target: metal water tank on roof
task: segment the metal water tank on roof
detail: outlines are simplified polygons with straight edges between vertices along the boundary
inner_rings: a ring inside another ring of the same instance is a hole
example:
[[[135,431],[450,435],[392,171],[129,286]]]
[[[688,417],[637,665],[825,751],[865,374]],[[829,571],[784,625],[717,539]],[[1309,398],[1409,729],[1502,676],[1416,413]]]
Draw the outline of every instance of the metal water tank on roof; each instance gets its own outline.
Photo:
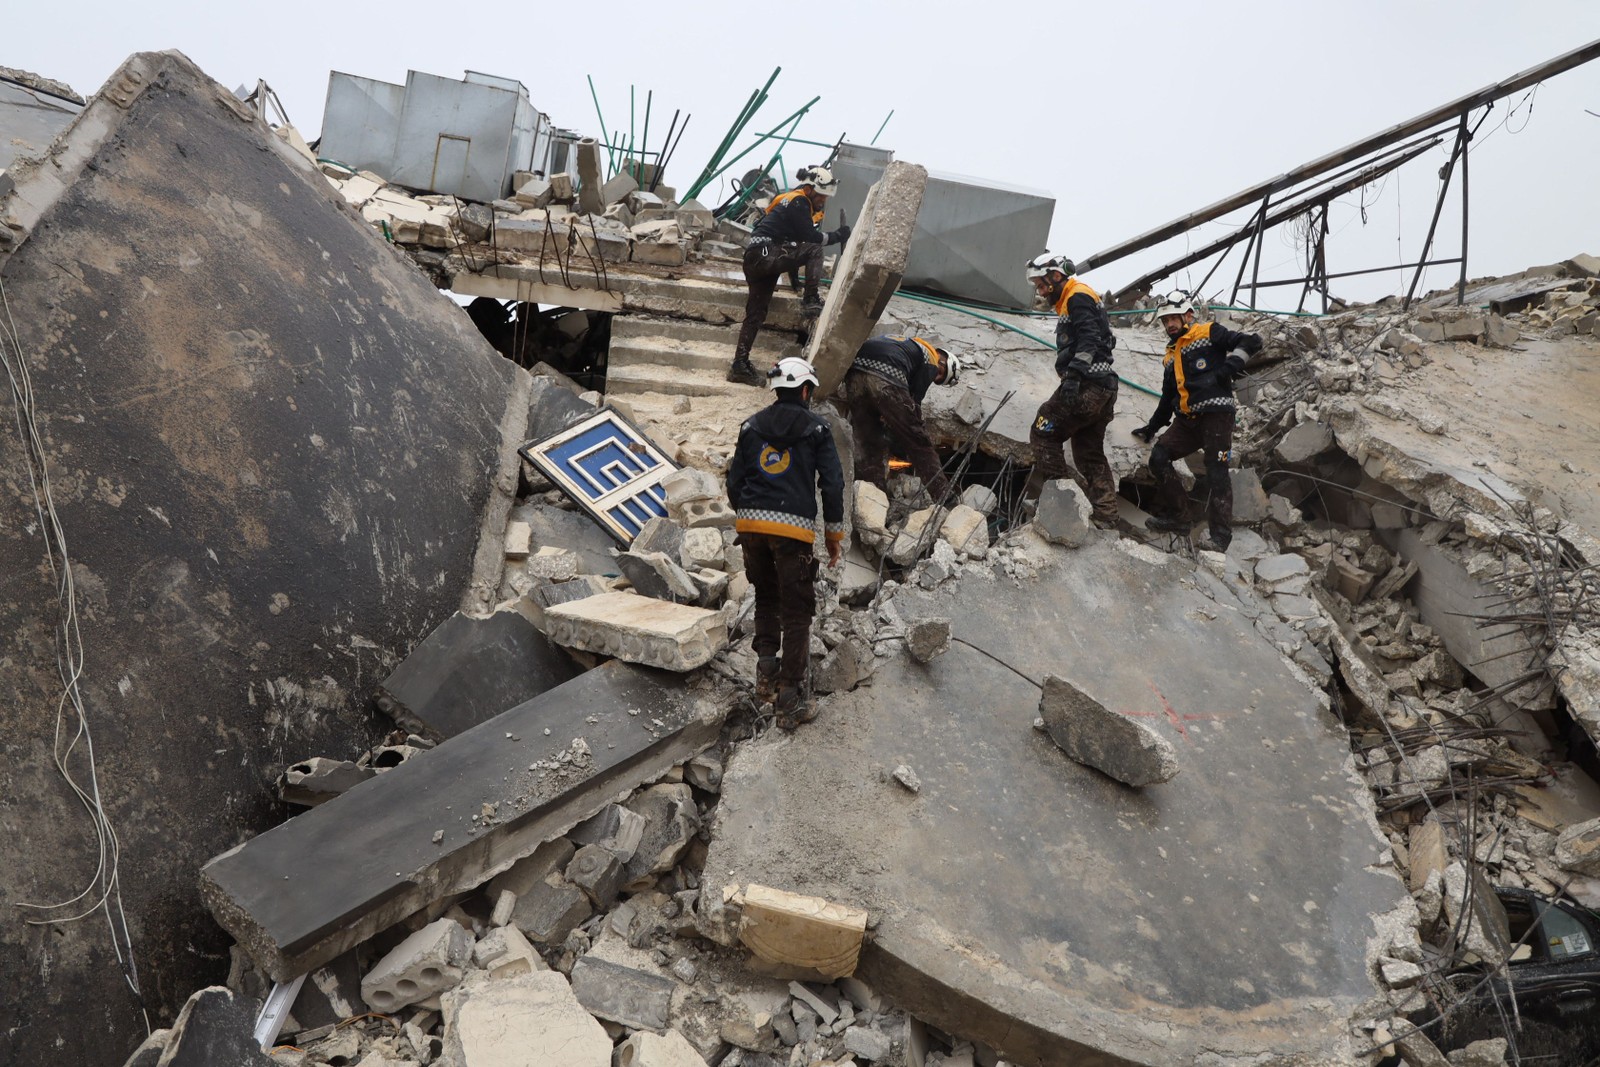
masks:
[[[517,80],[470,72],[461,81],[410,70],[404,86],[332,71],[330,76],[319,154],[359,169],[370,169],[396,184],[420,191],[453,194],[473,201],[488,201],[509,195],[515,171],[542,169],[552,141],[549,118],[532,107],[525,88]]]
[[[1031,307],[1033,294],[1024,272],[1025,263],[1047,244],[1055,199],[1042,192],[966,176],[930,171],[902,285],[909,288],[924,288],[967,300],[1017,308]],[[833,168],[841,188],[828,204],[826,229],[836,225],[840,208],[855,223],[868,190],[895,156],[890,150],[847,144],[841,147]]]

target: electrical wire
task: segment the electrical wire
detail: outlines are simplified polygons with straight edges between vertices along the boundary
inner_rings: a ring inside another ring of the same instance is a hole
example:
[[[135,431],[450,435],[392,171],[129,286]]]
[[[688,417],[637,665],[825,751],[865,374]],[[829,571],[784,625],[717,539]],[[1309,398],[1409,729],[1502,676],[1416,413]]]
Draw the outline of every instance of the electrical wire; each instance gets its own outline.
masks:
[[[15,421],[27,465],[36,516],[45,541],[49,566],[56,582],[58,618],[55,630],[56,658],[63,691],[57,703],[52,755],[57,769],[89,815],[96,839],[97,868],[83,889],[73,897],[51,904],[16,902],[19,908],[48,913],[70,909],[94,895],[93,903],[68,916],[50,915],[25,920],[28,925],[66,925],[104,911],[114,953],[127,984],[137,1000],[148,1033],[150,1029],[148,1014],[144,1007],[120,885],[120,842],[103,802],[91,729],[80,687],[84,666],[84,646],[77,616],[75,579],[65,531],[54,501],[45,450],[36,419],[37,408],[31,372],[3,281],[0,277],[0,365],[4,366],[12,395]],[[80,783],[68,765],[81,742],[87,769],[87,784]],[[64,744],[69,705],[77,722]]]

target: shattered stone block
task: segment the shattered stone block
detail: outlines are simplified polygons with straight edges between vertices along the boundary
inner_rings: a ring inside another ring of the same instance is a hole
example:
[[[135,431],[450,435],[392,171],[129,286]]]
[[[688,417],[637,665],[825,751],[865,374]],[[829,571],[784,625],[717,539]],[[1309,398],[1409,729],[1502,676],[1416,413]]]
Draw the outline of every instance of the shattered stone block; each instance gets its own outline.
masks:
[[[584,892],[598,909],[603,911],[615,904],[622,886],[624,867],[622,860],[614,853],[598,845],[587,845],[576,852],[566,871],[566,878]]]
[[[872,1062],[888,1062],[893,1043],[890,1036],[875,1028],[857,1025],[846,1029],[843,1036],[843,1045],[847,1052]]]
[[[308,807],[313,807],[340,794],[375,775],[376,771],[369,767],[361,767],[348,760],[334,760],[324,757],[314,757],[289,767],[284,773],[279,784],[279,796],[286,802]]]
[[[1484,339],[1491,346],[1506,348],[1512,347],[1520,340],[1521,332],[1517,327],[1498,315],[1491,314],[1486,317]]]
[[[557,644],[675,671],[689,671],[704,665],[727,644],[727,629],[721,612],[659,600],[630,593],[613,592],[551,607],[545,613],[547,633]]]
[[[574,176],[567,172],[558,172],[549,176],[548,180],[551,186],[551,193],[552,201],[559,204],[570,204],[575,198]]]
[[[1443,323],[1445,341],[1477,341],[1485,332],[1484,316],[1477,314],[1469,314],[1460,317],[1447,320]]]
[[[473,936],[452,918],[441,918],[413,934],[382,958],[363,978],[361,984],[362,998],[374,1009],[387,1013],[442,993],[460,984],[470,960],[473,946]]]
[[[814,671],[812,677],[812,685],[817,693],[826,694],[850,691],[859,683],[863,675],[859,651],[852,641],[846,640],[836,645],[824,658]]]
[[[547,180],[538,178],[532,178],[516,189],[513,197],[517,203],[537,208],[545,208],[551,203],[554,197],[554,190],[551,182]]]
[[[854,974],[869,917],[866,910],[817,898],[752,883],[740,889],[733,899],[739,911],[738,937],[755,955],[769,962],[806,968],[831,979]]]
[[[645,828],[632,856],[625,863],[624,886],[632,891],[649,886],[656,876],[671,870],[682,856],[699,827],[698,813],[689,787],[680,783],[669,783],[650,787],[628,801],[624,807],[645,819]]]
[[[1300,522],[1303,514],[1287,498],[1273,493],[1269,498],[1269,516],[1272,521],[1284,527],[1290,527]]]
[[[568,549],[549,546],[544,546],[527,558],[527,570],[532,577],[558,583],[567,581],[576,576],[579,566],[578,554]]]
[[[566,883],[554,874],[518,895],[511,922],[532,941],[543,944],[561,944],[569,933],[593,913],[588,897],[577,887]]]
[[[606,263],[627,263],[632,255],[632,243],[624,232],[592,223],[587,225],[579,224],[573,230],[571,258],[580,263],[586,260],[592,262],[596,260]]]
[[[1171,780],[1180,770],[1175,749],[1170,743],[1143,724],[1112,711],[1067,680],[1047,673],[1039,707],[1049,736],[1071,758],[1126,784],[1137,787]]]
[[[563,223],[548,219],[532,220],[518,217],[497,219],[493,231],[493,243],[498,249],[515,252],[537,258],[544,256],[565,260],[571,237],[569,228]]]
[[[910,565],[925,551],[932,547],[937,539],[937,531],[945,513],[930,507],[911,513],[895,537],[888,553],[892,562],[902,566]],[[931,523],[933,530],[927,529]]]
[[[632,262],[650,265],[673,266],[680,266],[687,261],[687,249],[685,244],[677,239],[671,240],[636,240],[631,243],[630,256]]]
[[[657,552],[663,553],[670,558],[681,558],[683,545],[686,532],[683,527],[669,518],[656,516],[646,521],[634,538],[630,546],[631,551],[640,553]]]
[[[473,961],[477,967],[499,977],[510,977],[519,970],[524,973],[548,969],[545,962],[522,932],[515,926],[508,925],[491,929],[473,947]]]
[[[635,192],[639,189],[639,183],[632,174],[623,171],[617,174],[603,185],[601,189],[601,199],[608,205],[623,203]]]
[[[1269,503],[1258,474],[1253,468],[1229,470],[1234,496],[1233,523],[1254,526],[1269,518]]]
[[[1590,876],[1600,876],[1600,818],[1566,827],[1557,838],[1554,860],[1564,870]]]
[[[891,536],[888,526],[888,499],[883,490],[868,482],[856,481],[853,488],[852,505],[853,527],[856,537],[864,543],[876,547],[881,547],[889,543]]]
[[[587,955],[576,962],[572,969],[572,992],[579,1002],[591,1015],[637,1029],[662,1031],[667,1028],[671,1003],[675,985],[670,979]]]
[[[913,657],[920,663],[928,663],[949,649],[951,638],[951,624],[949,618],[928,618],[913,621],[907,628],[906,636],[907,646]]]
[[[725,498],[721,483],[712,475],[691,467],[683,467],[664,478],[660,483],[665,493],[669,517],[689,528],[716,526],[732,527],[735,517]]]
[[[1415,323],[1413,327],[1413,332],[1421,341],[1429,343],[1441,343],[1445,338],[1445,328],[1441,322],[1428,320]]]
[[[939,538],[956,550],[977,558],[986,556],[990,543],[987,519],[983,513],[964,504],[959,504],[947,515],[940,529]]]
[[[1292,465],[1304,465],[1333,448],[1335,443],[1333,431],[1319,422],[1302,422],[1287,432],[1275,448],[1275,453],[1282,462]]]
[[[697,528],[683,532],[681,548],[676,556],[688,570],[696,570],[704,568],[719,569],[725,565],[725,546],[720,531],[712,528]]]
[[[677,217],[680,227],[691,230],[713,230],[717,224],[714,214],[697,200],[691,198],[678,206]]]
[[[710,569],[698,569],[690,575],[697,587],[697,595],[694,602],[700,606],[708,608],[714,608],[723,603],[726,598],[731,579],[729,575],[723,571]]]
[[[500,980],[476,978],[442,997],[444,1034],[442,1063],[460,1067],[488,1065],[547,1064],[565,1067],[611,1067],[613,1045],[603,1026],[579,1004],[567,979],[557,972],[546,970]]]
[[[1031,524],[1045,540],[1072,548],[1081,547],[1093,537],[1095,531],[1092,521],[1092,507],[1081,489],[1071,479],[1057,479],[1048,482],[1042,487],[1036,512]]]
[[[647,211],[654,210],[660,210],[664,208],[664,200],[654,193],[645,191],[635,191],[628,199],[628,206],[636,215],[640,215]]]
[[[998,504],[996,494],[988,487],[980,485],[969,485],[962,493],[960,499],[961,504],[979,512],[985,516],[992,516]]]
[[[665,553],[628,551],[617,554],[618,568],[629,580],[637,592],[644,596],[679,603],[693,602],[698,599],[699,589],[689,574]]]
[[[1362,603],[1370,591],[1376,579],[1374,575],[1341,556],[1334,556],[1328,578],[1331,586],[1353,605]]]
[[[706,1062],[684,1036],[675,1030],[667,1030],[663,1035],[642,1031],[634,1034],[616,1049],[616,1067],[705,1067]]]
[[[618,804],[609,804],[597,814],[575,827],[567,836],[571,841],[586,846],[591,845],[603,847],[626,862],[632,858],[642,841],[647,825],[646,817]]]

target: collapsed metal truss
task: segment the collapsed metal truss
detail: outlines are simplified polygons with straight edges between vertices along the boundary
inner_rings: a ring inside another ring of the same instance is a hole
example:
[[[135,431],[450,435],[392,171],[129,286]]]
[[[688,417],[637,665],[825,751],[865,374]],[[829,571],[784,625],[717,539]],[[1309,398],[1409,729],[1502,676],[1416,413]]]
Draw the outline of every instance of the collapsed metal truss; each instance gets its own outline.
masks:
[[[1119,289],[1113,302],[1124,306],[1147,295],[1154,283],[1215,254],[1219,258],[1198,288],[1202,289],[1233,246],[1246,241],[1245,254],[1233,287],[1232,304],[1246,287],[1253,307],[1260,289],[1302,285],[1300,307],[1315,289],[1327,311],[1330,280],[1398,270],[1415,270],[1405,300],[1409,307],[1425,267],[1459,263],[1458,302],[1464,300],[1467,263],[1469,209],[1468,152],[1472,138],[1498,100],[1600,57],[1599,39],[1511,77],[1469,94],[1126,241],[1076,261],[1081,271],[1102,267],[1246,207],[1257,205],[1253,220],[1227,236],[1146,273]],[[1327,210],[1331,201],[1389,173],[1444,141],[1453,132],[1454,142],[1449,159],[1441,169],[1439,194],[1422,251],[1415,262],[1333,273],[1326,270]],[[1312,213],[1307,274],[1294,278],[1260,281],[1261,240],[1267,231]],[[1430,259],[1439,221],[1457,168],[1461,175],[1462,238],[1459,256]],[[1247,287],[1244,278],[1246,267],[1252,268]],[[1484,110],[1473,123],[1472,114],[1480,108]]]

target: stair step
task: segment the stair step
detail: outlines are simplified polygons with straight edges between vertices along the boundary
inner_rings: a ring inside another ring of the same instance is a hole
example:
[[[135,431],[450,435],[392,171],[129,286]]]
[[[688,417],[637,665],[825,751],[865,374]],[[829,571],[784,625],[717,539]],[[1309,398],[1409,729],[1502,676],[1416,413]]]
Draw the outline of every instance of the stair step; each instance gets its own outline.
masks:
[[[726,370],[733,358],[734,339],[726,338],[713,342],[691,342],[661,337],[613,338],[609,350],[608,367],[651,366]],[[785,345],[758,345],[752,354],[753,361],[768,367],[784,356],[800,354],[801,350],[797,343]]]
[[[750,396],[760,388],[725,381],[727,363],[716,369],[637,365],[607,368],[606,392],[621,395],[644,393],[655,393],[696,397],[717,396]],[[766,370],[765,365],[756,360],[757,369]]]
[[[613,347],[619,339],[632,341],[645,339],[662,338],[688,343],[721,344],[731,348],[736,342],[740,324],[715,324],[693,319],[677,319],[668,317],[618,314],[612,318],[611,335]],[[764,327],[757,335],[756,350],[770,349],[774,351],[790,347],[798,347],[797,331],[769,328]]]

